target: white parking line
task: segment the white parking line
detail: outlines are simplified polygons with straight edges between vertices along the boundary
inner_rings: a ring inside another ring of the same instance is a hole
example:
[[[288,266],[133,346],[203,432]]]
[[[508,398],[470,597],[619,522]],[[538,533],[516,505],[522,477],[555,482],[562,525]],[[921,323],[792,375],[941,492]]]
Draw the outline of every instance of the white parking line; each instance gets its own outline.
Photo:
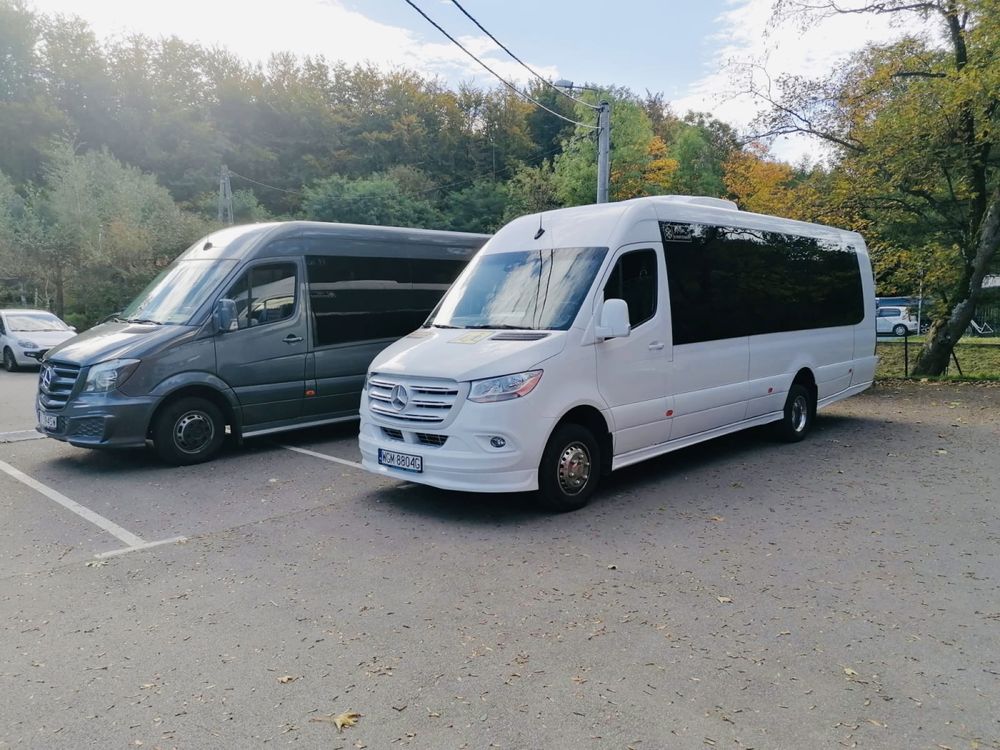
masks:
[[[282,448],[309,456],[359,469],[363,469],[363,466],[359,463],[302,448],[286,445],[280,445]]]
[[[95,555],[97,558],[121,554],[132,551],[185,540],[185,536],[154,542],[147,542],[141,537],[127,530],[88,508],[72,500],[61,493],[37,481],[4,461],[0,461],[0,470],[22,483],[57,503],[124,542],[128,547],[124,549]]]
[[[0,433],[0,444],[40,439],[47,437],[33,429],[30,430],[26,430],[6,432]]]

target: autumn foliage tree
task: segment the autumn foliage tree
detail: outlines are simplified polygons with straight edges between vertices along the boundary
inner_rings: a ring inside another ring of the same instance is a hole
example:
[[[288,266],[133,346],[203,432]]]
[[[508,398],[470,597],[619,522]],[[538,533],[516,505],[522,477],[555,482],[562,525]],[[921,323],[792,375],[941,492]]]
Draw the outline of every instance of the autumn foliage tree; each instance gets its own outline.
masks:
[[[934,324],[913,371],[919,376],[943,373],[954,346],[968,326],[982,291],[983,279],[996,260],[1000,237],[1000,161],[996,150],[1000,120],[1000,12],[999,0],[885,0],[848,4],[779,0],[775,7],[775,19],[801,18],[809,22],[832,14],[887,14],[902,20],[927,22],[939,35],[911,36],[889,45],[868,47],[824,79],[812,80],[791,76],[751,86],[752,92],[771,106],[757,124],[762,138],[799,132],[825,141],[833,151],[840,180],[831,197],[839,202],[841,213],[857,216],[874,243],[910,254],[913,273],[925,273],[944,302],[944,313]]]

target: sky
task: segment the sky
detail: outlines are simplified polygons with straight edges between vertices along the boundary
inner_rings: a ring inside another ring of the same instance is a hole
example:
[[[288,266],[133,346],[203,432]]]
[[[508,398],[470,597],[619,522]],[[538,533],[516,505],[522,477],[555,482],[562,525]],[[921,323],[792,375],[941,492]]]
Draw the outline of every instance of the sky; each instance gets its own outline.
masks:
[[[762,66],[772,78],[783,73],[823,76],[841,59],[866,43],[890,40],[904,30],[890,27],[887,19],[853,15],[836,18],[804,31],[798,24],[770,25],[773,0],[622,0],[598,3],[591,0],[458,0],[473,17],[538,73],[553,80],[567,79],[579,84],[626,86],[638,94],[662,92],[675,114],[702,110],[746,133],[759,106],[740,92],[739,73],[752,64]],[[284,0],[264,3],[259,0],[173,0],[169,3],[128,0],[29,0],[36,11],[81,16],[103,40],[139,32],[152,37],[175,36],[204,45],[225,47],[248,60],[265,62],[271,53],[285,51],[352,63],[371,62],[386,68],[403,66],[439,77],[453,85],[467,80],[482,85],[501,85],[415,12],[404,0]],[[531,76],[468,20],[450,0],[414,0],[424,11],[505,78],[523,85]],[[818,143],[799,137],[772,143],[772,154],[784,160],[817,162],[825,155]]]

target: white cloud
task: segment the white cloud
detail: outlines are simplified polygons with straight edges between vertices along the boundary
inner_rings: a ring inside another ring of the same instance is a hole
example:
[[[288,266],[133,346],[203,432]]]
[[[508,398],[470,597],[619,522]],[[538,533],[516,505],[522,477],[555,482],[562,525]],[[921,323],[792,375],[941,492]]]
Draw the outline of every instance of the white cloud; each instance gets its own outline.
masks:
[[[450,80],[470,80],[493,86],[497,81],[443,36],[431,43],[406,28],[380,23],[345,7],[337,0],[282,0],[278,3],[250,3],[238,0],[173,0],[169,3],[139,2],[132,0],[34,0],[33,5],[38,12],[77,15],[85,19],[102,40],[138,32],[154,38],[174,36],[209,47],[221,46],[250,61],[265,62],[274,51],[287,51],[300,55],[322,55],[332,61],[343,61],[349,64],[372,62],[384,68],[403,66]],[[485,36],[459,36],[451,25],[441,24],[502,76],[522,83],[529,75],[511,59],[496,55],[502,51]],[[543,75],[558,77],[558,70],[553,66],[531,65]],[[428,26],[428,35],[440,33]]]
[[[718,18],[719,31],[715,40],[719,51],[705,76],[693,83],[686,95],[671,102],[675,112],[682,113],[690,110],[707,111],[742,130],[747,128],[760,109],[760,104],[744,93],[746,87],[738,71],[748,71],[751,65],[761,65],[772,79],[787,73],[817,78],[826,75],[846,56],[872,42],[885,42],[900,36],[904,30],[893,25],[889,16],[857,15],[838,15],[804,29],[794,21],[775,26],[771,24],[773,0],[729,0],[730,7]],[[804,157],[813,162],[819,161],[826,153],[817,140],[804,137],[789,137],[776,140],[771,149],[777,157],[790,161],[798,161]]]

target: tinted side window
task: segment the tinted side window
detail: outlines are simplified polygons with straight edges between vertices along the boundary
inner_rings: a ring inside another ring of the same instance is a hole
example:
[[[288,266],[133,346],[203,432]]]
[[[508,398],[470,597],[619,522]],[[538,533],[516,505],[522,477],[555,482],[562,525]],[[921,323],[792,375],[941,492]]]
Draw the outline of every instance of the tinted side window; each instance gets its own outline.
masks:
[[[680,225],[661,223],[665,247],[675,344],[681,344],[768,333],[856,324],[864,318],[860,268],[855,251],[821,239],[756,230],[702,225]]]
[[[348,342],[401,337],[419,327],[464,266],[460,261],[359,256],[314,256],[307,256],[307,272],[316,346],[322,346]]]
[[[628,252],[621,256],[616,263],[604,288],[604,299],[621,298],[628,304],[630,323],[633,328],[652,318],[656,311],[657,299],[656,255],[653,249]]]
[[[289,318],[293,315],[296,303],[296,278],[295,265],[291,263],[277,263],[253,267],[236,281],[225,296],[236,301],[238,328],[243,329],[275,322]]]

